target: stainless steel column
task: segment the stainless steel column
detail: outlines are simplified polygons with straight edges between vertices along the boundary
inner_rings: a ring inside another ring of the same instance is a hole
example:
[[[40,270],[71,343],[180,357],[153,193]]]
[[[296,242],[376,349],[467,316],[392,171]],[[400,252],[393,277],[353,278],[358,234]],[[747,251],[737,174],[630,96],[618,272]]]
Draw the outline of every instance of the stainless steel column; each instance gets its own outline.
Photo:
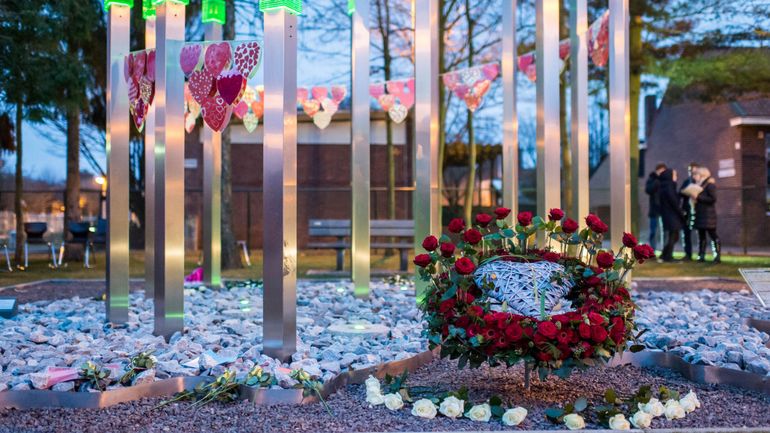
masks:
[[[108,228],[107,239],[106,278],[107,288],[106,299],[107,321],[114,323],[124,323],[128,322],[129,292],[129,131],[130,126],[128,92],[123,70],[124,58],[130,51],[130,7],[112,3],[108,11],[108,69],[108,78],[106,100],[107,107],[106,124],[106,146],[108,177],[107,182],[107,212]]]
[[[545,219],[549,209],[560,207],[560,175],[561,171],[560,158],[559,76],[560,70],[559,45],[559,0],[536,0],[536,53],[537,83],[536,87],[537,117],[536,142],[537,158],[537,213]]]
[[[352,277],[355,295],[359,297],[369,296],[370,272],[370,127],[369,62],[370,43],[369,26],[369,0],[355,0],[355,8],[351,14],[351,65],[352,77],[351,162],[351,182],[352,246],[351,250],[352,266]]]
[[[571,147],[572,167],[573,205],[573,209],[568,209],[572,218],[579,220],[589,214],[589,146],[588,123],[588,86],[587,11],[586,0],[570,0],[570,31],[571,47],[570,60],[571,100]]]
[[[263,228],[264,330],[263,345],[265,355],[287,360],[296,350],[296,270],[297,248],[296,234],[297,214],[297,116],[296,108],[297,66],[297,17],[284,8],[264,11],[264,43],[265,57],[264,66],[265,100],[264,111]]]
[[[612,248],[616,251],[621,247],[623,231],[630,231],[630,110],[629,77],[629,9],[628,0],[609,0],[610,15],[609,34],[609,102],[610,124],[610,201],[611,205],[610,232]]]
[[[517,47],[516,28],[516,18],[517,0],[503,0],[502,21],[502,63],[503,101],[503,144],[502,161],[503,205],[512,210],[512,215],[516,215],[518,207],[518,196],[519,150],[516,88],[517,83],[516,76]]]
[[[157,6],[156,97],[155,190],[155,273],[155,334],[169,338],[174,332],[184,330],[184,297],[183,290],[184,268],[184,154],[185,140],[184,117],[184,77],[179,64],[179,55],[185,39],[185,5],[168,0]]]
[[[221,133],[214,131],[207,127],[203,127],[201,132],[203,144],[203,219],[203,264],[204,284],[211,287],[221,287],[221,139]],[[223,34],[222,25],[212,22],[205,24],[205,40],[222,40]]]
[[[144,220],[145,230],[145,298],[154,297],[154,233],[155,204],[155,104],[151,104],[145,121],[144,136],[145,168],[145,216]],[[156,24],[155,17],[145,20],[145,48],[150,49],[156,48]]]
[[[440,186],[438,182],[439,112],[438,83],[438,42],[439,10],[437,0],[412,0],[415,34],[414,39],[415,75],[415,138],[414,159],[415,192],[413,196],[413,214],[415,229],[415,252],[420,253],[423,238],[429,234],[439,235],[441,227],[440,200]],[[421,301],[428,283],[417,279],[416,284],[417,302]]]

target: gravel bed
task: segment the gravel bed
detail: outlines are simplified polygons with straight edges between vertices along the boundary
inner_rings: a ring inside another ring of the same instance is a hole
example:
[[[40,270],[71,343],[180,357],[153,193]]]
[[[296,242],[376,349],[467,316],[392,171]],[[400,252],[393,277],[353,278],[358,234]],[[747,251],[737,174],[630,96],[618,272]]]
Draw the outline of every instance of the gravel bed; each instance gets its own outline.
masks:
[[[106,292],[104,281],[71,281],[61,280],[59,281],[46,281],[23,285],[9,286],[0,291],[0,296],[4,296],[16,297],[19,304],[23,304],[36,301],[50,301],[60,299],[66,299],[78,296],[82,298],[95,298],[100,299]],[[143,281],[130,281],[130,291],[135,292],[143,289],[144,285]]]
[[[65,409],[21,411],[0,409],[0,432],[165,432],[169,431],[196,432],[360,432],[383,431],[470,431],[546,429],[567,431],[564,426],[551,424],[544,417],[545,410],[584,396],[593,404],[600,404],[605,390],[610,385],[622,394],[633,392],[640,384],[661,385],[683,392],[695,390],[703,407],[681,420],[668,421],[663,417],[654,419],[652,428],[739,427],[753,427],[770,426],[770,414],[767,410],[770,400],[767,396],[726,387],[695,384],[670,371],[631,367],[599,368],[574,374],[566,380],[551,378],[542,383],[535,380],[529,393],[522,388],[523,369],[519,367],[458,371],[454,362],[436,361],[413,374],[408,383],[413,386],[468,387],[471,402],[479,402],[493,395],[500,395],[508,405],[524,406],[530,413],[519,427],[507,428],[498,422],[482,423],[465,419],[455,420],[439,417],[431,421],[413,417],[406,408],[393,413],[382,406],[370,409],[365,402],[365,391],[361,385],[353,385],[330,397],[328,402],[335,416],[328,415],[320,404],[259,406],[247,402],[208,405],[196,411],[189,403],[180,403],[154,410],[160,399],[147,399],[99,410],[77,410]],[[600,428],[589,416],[587,420],[587,428]]]
[[[634,279],[633,284],[636,289],[640,291],[671,291],[675,292],[696,291],[707,289],[714,291],[719,291],[738,292],[749,289],[748,285],[742,280],[725,278],[691,279],[642,279]]]

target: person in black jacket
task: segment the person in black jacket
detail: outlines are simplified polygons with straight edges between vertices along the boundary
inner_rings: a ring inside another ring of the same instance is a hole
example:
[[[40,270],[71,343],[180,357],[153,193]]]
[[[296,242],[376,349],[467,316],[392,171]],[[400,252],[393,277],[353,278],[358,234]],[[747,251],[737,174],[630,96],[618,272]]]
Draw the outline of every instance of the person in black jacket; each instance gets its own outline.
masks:
[[[659,189],[661,209],[661,215],[663,227],[665,234],[665,244],[660,258],[664,261],[673,261],[673,250],[680,236],[680,231],[684,224],[684,216],[681,210],[681,204],[677,188],[676,181],[677,175],[675,170],[667,169],[659,175]]]
[[[694,222],[694,227],[698,230],[699,242],[698,261],[705,262],[705,253],[707,242],[707,236],[711,238],[714,255],[714,263],[721,263],[721,242],[716,232],[717,224],[717,215],[715,206],[717,198],[717,189],[715,181],[707,167],[698,167],[695,178],[699,183],[703,189],[695,199],[694,211],[695,215]]]
[[[683,245],[685,253],[684,260],[692,260],[693,249],[692,246],[692,234],[694,230],[694,210],[691,205],[690,200],[690,196],[682,193],[689,185],[696,182],[694,178],[696,172],[700,165],[695,162],[691,162],[688,167],[688,176],[683,182],[679,190],[681,201],[681,207],[685,217],[685,221],[683,229]]]
[[[660,207],[659,184],[659,175],[668,168],[664,163],[658,163],[654,171],[649,174],[645,186],[645,192],[649,197],[648,217],[649,219],[649,235],[648,244],[655,250],[657,249],[658,231],[660,224],[661,211]]]

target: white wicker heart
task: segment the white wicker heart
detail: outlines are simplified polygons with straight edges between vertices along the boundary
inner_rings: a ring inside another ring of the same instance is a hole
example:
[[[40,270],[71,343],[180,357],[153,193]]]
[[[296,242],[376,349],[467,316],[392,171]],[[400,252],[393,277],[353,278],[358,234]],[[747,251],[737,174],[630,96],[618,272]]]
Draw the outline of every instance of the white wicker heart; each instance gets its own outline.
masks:
[[[544,301],[544,311],[547,316],[556,309],[565,310],[569,303],[565,298],[573,285],[566,276],[564,265],[547,261],[541,261],[532,263],[497,260],[479,267],[474,274],[474,279],[480,288],[489,287],[488,296],[501,302],[505,302],[512,313],[528,316],[539,316],[541,307],[541,296]]]

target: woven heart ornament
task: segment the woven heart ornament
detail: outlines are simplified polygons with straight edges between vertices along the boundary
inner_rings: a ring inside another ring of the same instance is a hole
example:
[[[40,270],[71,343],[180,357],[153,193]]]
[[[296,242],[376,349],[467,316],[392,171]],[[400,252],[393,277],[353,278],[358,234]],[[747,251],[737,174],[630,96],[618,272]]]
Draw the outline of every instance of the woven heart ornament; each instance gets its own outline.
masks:
[[[319,112],[313,117],[313,121],[316,126],[320,129],[324,129],[329,126],[332,118],[332,115],[327,112]]]
[[[337,85],[331,87],[331,93],[333,102],[338,105],[343,101],[346,95],[347,91],[345,86],[341,86]]]
[[[338,110],[338,106],[336,102],[331,99],[327,98],[321,102],[322,109],[323,107],[324,112],[329,113],[329,115],[334,115]]]
[[[235,67],[247,78],[253,78],[256,74],[261,56],[261,48],[257,42],[248,42],[246,43],[242,43],[236,47],[234,57]]]
[[[381,83],[377,84],[371,84],[369,89],[370,93],[370,94],[373,98],[377,99],[384,94],[385,94],[385,85]]]
[[[391,107],[388,111],[389,116],[395,123],[399,124],[403,122],[406,118],[408,114],[408,109],[403,105],[398,104]]]
[[[133,57],[130,53],[124,57],[124,82],[125,80],[127,84],[128,83],[133,74]]]
[[[145,74],[146,60],[146,53],[143,51],[134,53],[134,62],[133,75],[134,79],[138,81]]]
[[[495,80],[499,74],[499,64],[495,63],[491,63],[483,66],[482,71],[484,78],[491,81]]]
[[[263,116],[264,112],[264,100],[260,99],[261,100],[255,101],[251,104],[251,109],[257,118],[261,118]]]
[[[379,96],[378,100],[383,110],[388,111],[389,111],[391,107],[395,104],[395,97],[392,95],[386,94]]]
[[[217,90],[219,94],[228,105],[237,104],[246,88],[247,81],[244,75],[237,69],[232,69],[223,72],[219,75],[216,81]]]
[[[190,93],[195,101],[202,105],[208,99],[213,96],[215,88],[214,89],[215,78],[208,70],[203,69],[194,71],[190,76],[189,81],[189,87]]]
[[[194,71],[200,69],[202,62],[201,58],[202,46],[198,43],[193,45],[187,45],[182,48],[180,55],[180,65],[185,76],[189,77]]]
[[[311,92],[313,99],[320,101],[325,100],[328,96],[328,89],[324,86],[317,86],[312,88]]]
[[[248,104],[243,99],[234,107],[233,112],[233,114],[240,119],[244,119],[242,118],[248,113],[250,108]]]
[[[259,124],[259,119],[253,112],[249,112],[243,116],[243,122],[244,126],[248,133],[252,133],[256,129]]]
[[[145,77],[147,77],[150,81],[155,82],[156,70],[156,50],[148,50],[147,55],[147,59]]]
[[[226,127],[230,120],[232,113],[232,107],[228,104],[219,96],[206,99],[201,105],[204,122],[213,130],[217,132],[222,132]]]
[[[192,133],[196,125],[196,117],[191,115],[190,113],[186,113],[185,116],[185,129],[187,133]]]
[[[302,104],[304,112],[310,117],[314,117],[319,111],[321,107],[320,102],[314,99],[308,99]]]
[[[205,68],[214,76],[219,76],[223,70],[227,68],[230,63],[232,54],[231,52],[231,48],[228,42],[222,42],[220,43],[214,43],[209,45],[206,49],[204,61]]]
[[[544,314],[549,315],[557,306],[567,305],[568,301],[564,299],[572,287],[572,283],[565,277],[565,269],[561,264],[545,261],[531,263],[515,262],[498,260],[480,266],[474,274],[474,279],[478,287],[487,289],[488,296],[501,302],[505,302],[512,313],[533,317],[540,316],[542,305]]]
[[[297,91],[297,100],[299,104],[304,104],[304,102],[308,100],[309,96],[309,90],[306,88],[298,88]]]
[[[252,104],[256,99],[256,92],[254,88],[252,87],[247,85],[247,86],[242,97],[241,101],[248,105]]]
[[[143,101],[148,106],[152,105],[154,99],[155,91],[155,84],[146,77],[142,77],[139,83],[139,96]]]

